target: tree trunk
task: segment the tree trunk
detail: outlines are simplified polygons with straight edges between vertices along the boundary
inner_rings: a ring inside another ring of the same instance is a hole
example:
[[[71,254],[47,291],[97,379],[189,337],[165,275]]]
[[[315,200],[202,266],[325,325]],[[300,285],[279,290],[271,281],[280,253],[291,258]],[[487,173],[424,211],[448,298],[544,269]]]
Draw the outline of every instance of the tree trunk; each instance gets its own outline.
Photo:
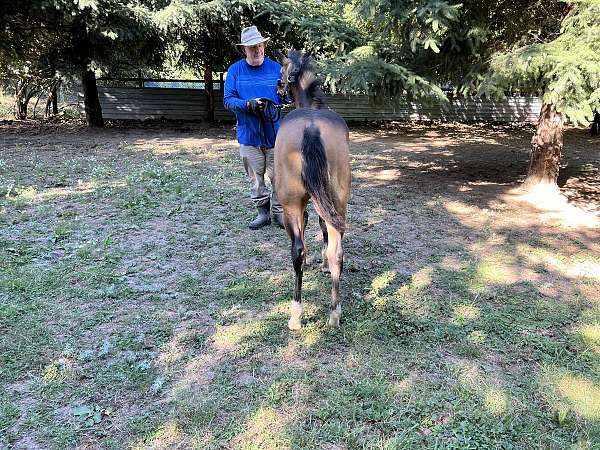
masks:
[[[27,95],[27,90],[28,84],[26,80],[18,80],[17,83],[15,92],[14,115],[15,119],[19,120],[23,120],[27,118],[27,114],[28,102],[30,98]]]
[[[530,189],[540,184],[551,184],[557,186],[557,180],[559,172],[559,167],[563,142],[564,127],[562,114],[557,112],[553,104],[544,103],[542,106],[536,131],[531,140],[531,150],[530,159],[527,177],[524,183],[524,189]]]
[[[45,118],[49,118],[51,116],[56,116],[58,113],[57,100],[57,91],[59,84],[60,86],[60,81],[53,81],[50,87],[45,109]]]
[[[207,120],[210,122],[214,122],[214,97],[213,84],[212,69],[210,66],[206,66],[204,70],[204,80],[206,96],[207,101],[206,106]]]
[[[52,115],[56,116],[58,113],[58,85],[53,89],[52,96]]]
[[[594,117],[592,125],[590,129],[590,133],[592,136],[596,136],[600,135],[600,113],[596,110],[594,110]]]
[[[95,73],[91,70],[85,69],[82,73],[82,86],[84,98],[84,107],[86,116],[86,120],[89,127],[103,127],[104,125],[100,103],[99,101],[97,87]]]
[[[51,84],[49,88],[48,96],[45,109],[45,118],[48,118],[52,116],[56,116],[58,113],[58,107],[57,105],[58,101],[58,97],[57,92],[61,82],[60,80],[54,80]]]

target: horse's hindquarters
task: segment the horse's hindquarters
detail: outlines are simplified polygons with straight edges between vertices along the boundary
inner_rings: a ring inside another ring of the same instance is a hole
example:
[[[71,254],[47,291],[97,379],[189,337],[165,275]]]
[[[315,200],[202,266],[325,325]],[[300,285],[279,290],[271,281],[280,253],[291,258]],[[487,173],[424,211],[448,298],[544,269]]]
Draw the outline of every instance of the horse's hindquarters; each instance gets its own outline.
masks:
[[[324,246],[322,251],[323,263],[331,274],[332,286],[328,325],[334,327],[339,326],[341,314],[340,281],[343,265],[342,237],[345,229],[346,213],[351,180],[349,155],[348,132],[346,124],[339,116],[331,111],[295,111],[284,120],[279,130],[275,146],[275,185],[278,198],[283,207],[285,227],[292,243],[291,253],[296,279],[293,302],[291,303],[289,329],[296,330],[300,328],[302,311],[301,296],[303,271],[305,255],[304,232],[304,213],[308,199],[312,198],[314,206],[319,214]]]

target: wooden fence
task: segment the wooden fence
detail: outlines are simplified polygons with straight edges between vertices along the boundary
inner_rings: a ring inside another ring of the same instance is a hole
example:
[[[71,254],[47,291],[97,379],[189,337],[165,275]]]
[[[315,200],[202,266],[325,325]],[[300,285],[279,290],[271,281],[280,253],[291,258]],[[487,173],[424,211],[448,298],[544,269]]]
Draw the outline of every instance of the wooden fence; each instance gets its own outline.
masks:
[[[393,107],[374,104],[367,96],[354,96],[332,95],[327,98],[328,106],[350,122],[397,120],[431,120],[473,122],[477,121],[490,122],[536,122],[541,108],[541,99],[537,97],[509,97],[502,101],[493,101],[485,99],[466,97],[451,98],[448,104],[435,104],[429,105],[417,102],[406,102]],[[139,119],[202,120],[207,119],[207,95],[203,89],[144,87],[119,87],[99,86],[98,91],[104,119]],[[223,108],[223,83],[217,81],[213,90],[214,108],[214,118],[218,121],[235,121],[235,115]],[[83,98],[80,92],[79,97],[80,110],[83,115]]]

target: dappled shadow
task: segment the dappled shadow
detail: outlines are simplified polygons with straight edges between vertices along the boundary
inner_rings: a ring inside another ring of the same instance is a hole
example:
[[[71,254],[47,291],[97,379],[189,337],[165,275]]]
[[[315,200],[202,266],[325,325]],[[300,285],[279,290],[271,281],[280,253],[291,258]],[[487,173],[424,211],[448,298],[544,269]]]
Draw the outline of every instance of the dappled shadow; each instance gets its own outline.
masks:
[[[504,188],[483,194],[489,203],[497,202],[492,216],[485,212],[487,205],[474,203],[481,185],[474,184],[472,196],[456,189],[443,192],[431,184],[442,179],[423,169],[413,176],[425,178],[431,190],[401,189],[412,181],[381,178],[358,179],[349,213],[352,226],[347,235],[343,325],[337,332],[325,329],[329,280],[314,269],[308,270],[304,300],[308,306],[302,333],[292,334],[286,330],[286,304],[291,296],[292,278],[286,238],[276,237],[277,246],[266,246],[251,238],[266,253],[276,254],[281,267],[263,264],[260,271],[245,271],[234,285],[218,291],[225,308],[216,315],[228,318],[208,339],[203,355],[209,355],[211,378],[206,380],[201,369],[188,374],[201,392],[185,402],[184,414],[176,414],[179,430],[196,445],[204,447],[317,448],[371,447],[383,442],[389,446],[427,446],[439,442],[456,445],[468,440],[476,446],[507,444],[532,448],[569,440],[582,426],[587,431],[579,436],[581,444],[598,435],[597,388],[594,383],[597,345],[595,325],[600,262],[594,257],[598,235],[594,230],[546,226],[535,209],[520,210],[503,202]],[[312,225],[307,232],[315,254],[318,248],[318,230]],[[230,257],[254,261],[241,248]],[[146,443],[161,446],[161,432]],[[374,176],[387,170],[378,165]],[[224,294],[233,287],[234,297]],[[511,216],[525,213],[515,221]],[[267,278],[262,271],[276,275]],[[193,432],[198,427],[208,432]]]
[[[252,214],[234,143],[193,142],[184,144],[154,135],[152,145],[130,139],[121,147],[97,147],[91,155],[76,142],[67,161],[54,161],[53,153],[37,153],[40,162],[8,160],[10,166],[25,169],[14,177],[23,188],[35,184],[38,193],[2,205],[23,216],[22,222],[5,221],[12,235],[2,234],[3,243],[39,245],[28,229],[35,220],[38,233],[50,230],[64,253],[53,262],[78,254],[62,289],[79,282],[89,296],[49,295],[56,312],[46,319],[59,347],[49,351],[48,362],[60,358],[62,342],[74,342],[78,349],[98,348],[106,338],[113,347],[103,359],[82,362],[65,355],[77,367],[69,382],[45,392],[45,402],[63,413],[51,413],[45,425],[73,429],[70,445],[93,445],[103,438],[115,447],[192,448],[382,448],[451,446],[536,448],[575,443],[592,446],[599,434],[597,371],[599,363],[600,267],[597,229],[556,223],[542,212],[506,197],[522,175],[518,165],[501,170],[512,157],[526,163],[527,153],[515,147],[522,138],[504,130],[491,145],[483,135],[461,139],[461,131],[446,144],[437,136],[409,138],[357,133],[366,139],[352,147],[355,176],[345,246],[342,326],[338,331],[325,328],[331,283],[316,263],[307,268],[304,289],[306,312],[301,333],[291,333],[286,329],[288,303],[292,296],[293,276],[287,235],[274,226],[251,234],[245,227]],[[70,407],[80,401],[114,407],[113,412],[93,428],[77,428]],[[313,212],[306,234],[310,253],[318,261],[321,241],[319,227]],[[103,258],[110,261],[109,271],[96,281],[82,277]],[[83,326],[71,316],[68,322],[57,313],[68,308],[90,323]],[[21,400],[41,398],[34,389],[18,395]],[[35,256],[37,264],[57,247],[56,243]],[[43,187],[64,178],[67,187]],[[57,218],[66,224],[61,230],[53,227]],[[41,173],[43,163],[57,166]],[[83,384],[83,392],[70,385]],[[67,188],[65,195],[53,191]]]
[[[352,153],[357,163],[358,174],[354,177],[360,182],[365,179],[368,185],[383,185],[395,181],[414,189],[416,183],[427,184],[427,189],[433,189],[435,193],[442,191],[447,195],[457,191],[462,198],[472,185],[486,186],[477,190],[477,194],[494,196],[503,190],[501,186],[515,186],[525,178],[529,154],[530,130],[519,130],[517,134],[510,134],[510,128],[493,131],[480,128],[476,131],[471,128],[450,130],[447,134],[442,126],[428,132],[421,127],[418,134],[409,132],[399,136],[384,132],[362,136],[354,143]],[[589,146],[589,138],[581,130],[567,131],[562,169],[559,181],[563,186],[569,178],[581,177],[585,187],[577,194],[567,194],[570,198],[597,202],[598,193],[596,189],[598,150]]]

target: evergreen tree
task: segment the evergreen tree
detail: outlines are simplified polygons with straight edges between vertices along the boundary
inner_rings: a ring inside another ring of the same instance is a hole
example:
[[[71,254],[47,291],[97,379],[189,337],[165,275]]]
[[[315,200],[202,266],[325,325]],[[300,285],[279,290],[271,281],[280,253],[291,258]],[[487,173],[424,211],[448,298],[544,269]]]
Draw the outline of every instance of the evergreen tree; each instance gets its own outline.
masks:
[[[243,25],[248,23],[253,14],[252,5],[234,0],[172,0],[166,2],[154,17],[155,22],[165,34],[168,45],[168,56],[170,65],[185,70],[190,70],[197,76],[203,77],[207,96],[207,113],[210,121],[213,117],[214,108],[213,91],[213,73],[225,71],[234,59],[241,56],[235,52],[235,44],[239,39],[240,31]]]
[[[555,185],[558,174],[564,122],[568,120],[575,124],[588,124],[592,119],[592,109],[600,104],[600,0],[537,1],[529,0],[518,2],[503,0],[453,2],[440,0],[356,0],[349,9],[352,21],[361,32],[361,44],[329,61],[327,80],[333,89],[366,93],[383,100],[402,101],[411,96],[443,102],[447,98],[439,86],[450,86],[459,93],[500,97],[513,92],[542,95],[544,101],[533,142],[526,188],[541,183]]]
[[[600,107],[600,0],[569,0],[570,7],[562,22],[559,33],[549,39],[518,47],[495,55],[480,87],[480,93],[501,97],[506,89],[517,89],[523,92],[540,92],[544,98],[536,132],[532,139],[531,156],[525,187],[532,188],[539,184],[556,186],[563,143],[563,130],[566,119],[574,124],[588,125],[593,119],[593,109]]]
[[[37,70],[50,70],[79,78],[82,83],[87,123],[91,126],[102,126],[103,122],[97,92],[95,71],[111,72],[146,65],[156,66],[162,63],[164,43],[159,30],[152,21],[152,11],[148,7],[149,1],[135,0],[125,2],[117,0],[23,0],[16,2],[4,1],[0,36],[0,66],[7,70],[26,63]]]

